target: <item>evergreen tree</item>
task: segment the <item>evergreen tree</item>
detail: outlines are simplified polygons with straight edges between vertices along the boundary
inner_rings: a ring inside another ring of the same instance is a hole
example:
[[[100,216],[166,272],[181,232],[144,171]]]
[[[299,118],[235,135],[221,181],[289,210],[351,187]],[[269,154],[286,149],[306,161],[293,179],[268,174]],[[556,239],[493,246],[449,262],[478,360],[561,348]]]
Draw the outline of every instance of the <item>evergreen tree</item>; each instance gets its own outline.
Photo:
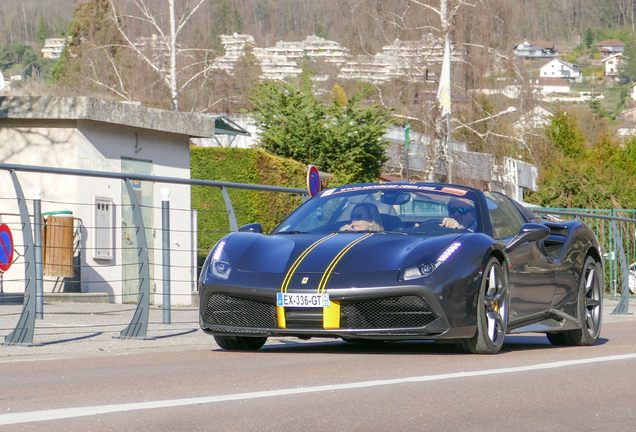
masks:
[[[45,40],[51,36],[51,32],[43,16],[41,16],[39,22],[38,28],[35,35],[37,43],[41,44],[42,45],[44,44]]]
[[[330,105],[325,105],[316,98],[311,90],[310,73],[306,68],[297,83],[286,83],[268,82],[260,84],[251,100],[254,104],[254,117],[260,129],[259,138],[261,147],[274,155],[291,158],[306,164],[316,165],[320,170],[334,173],[334,182],[341,183],[376,181],[379,176],[381,166],[386,160],[385,152],[388,142],[383,137],[386,129],[392,121],[387,118],[391,111],[376,106],[362,107],[362,94],[358,93],[343,105],[335,98]]]
[[[607,113],[602,106],[600,99],[598,98],[599,94],[594,92],[591,94],[591,98],[587,102],[595,117],[600,118],[605,117]]]
[[[619,66],[619,76],[620,84],[623,85],[636,81],[636,43],[634,39],[630,38],[626,44],[623,53],[623,58]]]
[[[588,49],[592,48],[593,42],[594,44],[594,35],[590,27],[589,26],[585,32],[585,44]]]

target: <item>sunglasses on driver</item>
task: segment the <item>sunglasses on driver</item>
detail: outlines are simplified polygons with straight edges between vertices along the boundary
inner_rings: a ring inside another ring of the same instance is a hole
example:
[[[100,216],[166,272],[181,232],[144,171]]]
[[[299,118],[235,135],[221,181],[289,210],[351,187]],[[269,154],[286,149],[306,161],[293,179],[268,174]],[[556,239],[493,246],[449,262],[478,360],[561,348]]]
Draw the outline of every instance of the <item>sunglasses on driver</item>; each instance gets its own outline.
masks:
[[[368,221],[370,222],[372,220],[370,216],[366,214],[358,212],[352,214],[352,220],[361,220]]]
[[[448,211],[449,215],[451,215],[457,212],[458,213],[461,215],[465,215],[474,209],[470,208],[464,207],[448,207]]]

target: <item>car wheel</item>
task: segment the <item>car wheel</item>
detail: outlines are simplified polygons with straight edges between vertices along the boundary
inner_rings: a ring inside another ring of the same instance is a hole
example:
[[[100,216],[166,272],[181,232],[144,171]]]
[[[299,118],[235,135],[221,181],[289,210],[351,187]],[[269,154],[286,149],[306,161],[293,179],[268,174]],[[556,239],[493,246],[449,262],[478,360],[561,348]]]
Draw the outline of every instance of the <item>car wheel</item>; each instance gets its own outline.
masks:
[[[225,350],[244,351],[254,351],[259,349],[267,342],[267,337],[243,337],[221,336],[216,336],[215,334],[214,338],[216,342],[221,348]]]
[[[581,323],[581,329],[570,330],[559,332],[547,333],[548,339],[552,345],[566,346],[571,346],[594,345],[598,340],[600,334],[602,318],[602,298],[603,292],[602,281],[603,279],[601,266],[591,257],[587,257],[582,271],[577,303],[577,317]]]
[[[483,274],[478,298],[477,311],[477,332],[473,338],[463,341],[460,346],[465,352],[491,354],[499,352],[503,344],[507,328],[509,309],[509,297],[507,275],[496,257],[491,257],[486,266]]]

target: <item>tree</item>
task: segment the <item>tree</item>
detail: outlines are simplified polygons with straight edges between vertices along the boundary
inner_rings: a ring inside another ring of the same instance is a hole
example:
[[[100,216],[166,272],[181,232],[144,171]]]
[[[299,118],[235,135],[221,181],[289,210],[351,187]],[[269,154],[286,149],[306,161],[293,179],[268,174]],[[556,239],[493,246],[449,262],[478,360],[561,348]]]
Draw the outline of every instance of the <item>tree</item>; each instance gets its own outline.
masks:
[[[600,93],[593,92],[590,99],[587,102],[595,117],[600,118],[605,117],[607,113],[602,106],[601,101],[598,97]]]
[[[619,79],[621,84],[624,85],[636,81],[636,42],[634,38],[630,38],[624,47],[623,58],[619,65]]]
[[[306,164],[314,164],[321,170],[333,173],[336,183],[376,181],[379,176],[381,165],[387,160],[384,152],[388,142],[383,138],[385,130],[393,122],[387,118],[391,111],[377,106],[363,107],[361,102],[363,94],[359,93],[347,101],[344,107],[335,99],[329,104],[324,104],[315,97],[311,90],[310,72],[306,69],[297,82],[292,83],[264,82],[256,89],[252,98],[254,106],[253,116],[260,130],[258,137],[261,145],[268,152],[278,156],[291,158]]]
[[[594,35],[590,27],[588,27],[585,32],[585,44],[586,48],[590,49],[591,48],[593,43],[594,43]]]
[[[46,22],[45,18],[41,15],[39,22],[38,28],[36,32],[36,42],[42,45],[43,45],[46,39],[50,37],[51,33],[51,32]]]
[[[186,95],[196,102],[200,93],[208,78],[212,64],[218,53],[204,47],[186,47],[181,44],[192,40],[186,33],[190,22],[208,0],[198,0],[194,2],[173,0],[152,1],[148,0],[90,0],[76,4],[71,30],[72,41],[65,59],[66,66],[56,69],[56,76],[62,77],[71,75],[67,82],[76,81],[80,76],[96,87],[129,101],[142,101],[155,106],[179,109],[179,103]],[[187,91],[198,86],[197,90]]]
[[[147,0],[133,0],[136,7],[136,14],[119,13],[115,5],[115,0],[109,0],[111,6],[110,11],[110,18],[115,25],[123,41],[123,46],[135,53],[146,65],[158,75],[162,83],[169,89],[172,108],[177,112],[179,99],[182,92],[199,77],[205,73],[210,65],[207,61],[193,63],[184,58],[185,63],[178,64],[178,57],[183,57],[190,52],[198,50],[181,48],[178,40],[182,38],[183,31],[188,22],[206,0],[197,0],[195,5],[191,7],[187,1],[180,15],[175,6],[175,0],[167,0],[168,18],[167,29],[163,19],[158,19],[159,13],[154,11]],[[141,48],[140,44],[135,42],[127,29],[127,22],[140,22],[147,26],[152,35],[147,37],[154,38],[155,34],[159,45],[158,51],[165,54],[157,56],[155,47],[149,51]]]

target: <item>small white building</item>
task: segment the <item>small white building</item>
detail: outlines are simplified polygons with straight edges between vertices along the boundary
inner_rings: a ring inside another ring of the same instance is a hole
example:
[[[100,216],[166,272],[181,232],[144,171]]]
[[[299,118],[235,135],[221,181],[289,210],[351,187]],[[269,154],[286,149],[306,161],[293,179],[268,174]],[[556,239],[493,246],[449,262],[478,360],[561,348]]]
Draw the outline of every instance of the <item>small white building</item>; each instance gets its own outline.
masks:
[[[612,55],[602,60],[605,76],[610,79],[614,78],[618,75],[619,71],[620,63],[621,65],[623,55],[620,53],[618,54]]]
[[[127,173],[190,179],[190,151],[191,137],[214,138],[218,119],[210,116],[148,108],[132,104],[81,97],[72,98],[15,96],[0,98],[0,160],[9,164],[88,170],[109,173]],[[71,212],[75,222],[75,241],[80,254],[75,256],[81,269],[78,282],[82,293],[107,293],[110,302],[136,301],[139,287],[138,252],[134,249],[135,239],[130,201],[125,183],[119,179],[16,171],[26,200],[31,208],[32,187],[41,187],[42,212]],[[133,181],[133,190],[142,210],[149,252],[152,303],[162,304],[162,247],[161,228],[162,188],[170,189],[171,227],[171,284],[172,304],[191,304],[197,276],[197,232],[196,215],[191,212],[190,185]],[[0,191],[0,222],[9,225],[13,232],[15,245],[23,245],[15,190],[9,171],[0,170],[0,180],[4,186]],[[4,275],[3,292],[24,292],[24,282],[16,282],[24,277],[24,259],[19,259]],[[48,293],[60,287],[60,278],[45,274],[44,292]],[[241,133],[240,129],[225,123],[218,128]]]
[[[568,81],[578,82],[582,81],[583,76],[579,66],[560,59],[555,58],[543,65],[540,69],[540,77],[547,78],[561,78]]]
[[[624,141],[629,139],[636,134],[636,124],[632,121],[628,121],[620,124],[617,130],[620,140]]]
[[[534,78],[530,80],[530,85],[534,87],[535,91],[545,96],[550,94],[557,93],[569,93],[571,89],[570,83],[561,78]]]
[[[520,117],[518,121],[512,124],[512,128],[518,133],[520,134],[544,127],[550,124],[554,113],[547,108],[538,105],[531,110]]]

